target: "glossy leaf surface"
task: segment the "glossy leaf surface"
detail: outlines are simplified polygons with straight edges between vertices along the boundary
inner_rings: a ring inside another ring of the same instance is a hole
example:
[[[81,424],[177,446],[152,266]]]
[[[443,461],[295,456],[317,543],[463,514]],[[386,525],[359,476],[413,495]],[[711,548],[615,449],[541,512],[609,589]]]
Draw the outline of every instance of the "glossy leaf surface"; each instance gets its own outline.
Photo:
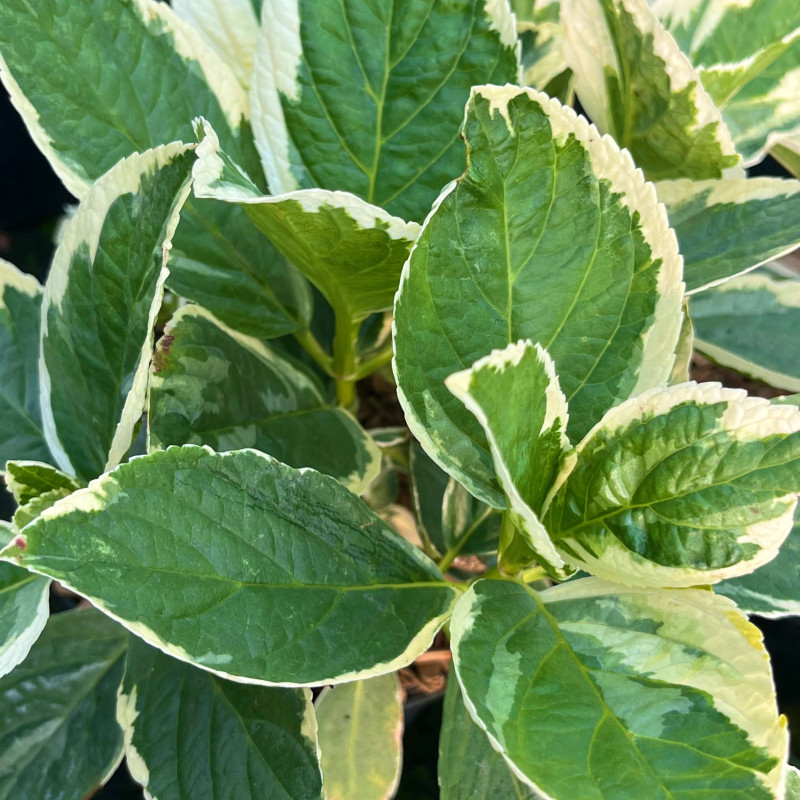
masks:
[[[47,798],[51,800],[83,800],[94,793],[112,774],[122,757],[123,737],[114,715],[117,692],[122,678],[128,634],[121,628],[94,608],[61,613],[51,617],[43,633],[24,662],[0,681],[0,717],[5,722],[0,730],[0,799],[7,800],[26,798]]]
[[[310,470],[295,470],[252,450],[217,455],[207,448],[189,446],[165,450],[132,460],[53,507],[25,530],[24,543],[8,551],[25,565],[52,576],[87,597],[147,641],[174,655],[225,677],[232,676],[254,683],[293,685],[329,683],[390,672],[423,653],[450,612],[456,593],[430,560],[398,536],[357,498],[333,479]]]
[[[671,226],[675,229],[684,263],[684,276],[687,292],[698,292],[794,250],[800,242],[797,220],[800,215],[800,182],[773,178],[729,178],[718,181],[693,181],[685,180],[660,182],[657,187],[659,199],[666,204]]]
[[[800,280],[775,280],[765,275],[744,275],[691,299],[690,310],[695,330],[695,347],[703,354],[720,364],[777,387],[791,391],[800,391],[800,362],[797,351],[797,332],[800,328]]]
[[[503,489],[514,525],[533,558],[556,577],[564,578],[568,569],[538,517],[548,492],[563,461],[569,442],[565,433],[569,417],[566,400],[560,388],[553,361],[544,349],[528,341],[517,343],[477,361],[469,370],[452,375],[445,381],[448,387],[476,417],[487,436],[498,481]]]
[[[739,161],[732,139],[720,114],[689,61],[649,8],[646,0],[563,0],[562,11],[566,32],[565,52],[567,61],[575,75],[576,90],[582,105],[601,132],[612,134],[619,145],[630,150],[636,163],[650,180],[689,178],[696,180],[722,177],[725,169],[736,166]]]
[[[551,355],[570,409],[569,434],[574,440],[584,435],[609,407],[638,392],[668,380],[681,322],[681,265],[676,242],[653,189],[634,168],[630,156],[569,109],[548,97],[514,87],[475,87],[467,112],[465,128],[469,167],[463,178],[443,190],[406,265],[395,306],[395,372],[407,422],[430,456],[479,498],[502,509],[506,501],[496,480],[488,443],[478,421],[448,390],[443,381],[453,373],[471,367],[480,357],[522,339],[540,343]]]
[[[676,797],[692,800],[773,800],[781,779],[787,734],[785,720],[778,716],[768,658],[759,634],[728,600],[700,590],[629,589],[595,579],[582,579],[539,593],[518,582],[483,580],[473,585],[457,606],[452,621],[454,662],[470,714],[486,731],[520,777],[547,797],[589,800],[671,800]]]
[[[688,586],[708,584],[747,573],[772,560],[790,532],[800,484],[800,409],[789,405],[781,406],[714,383],[687,383],[645,393],[610,411],[599,425],[580,443],[556,482],[557,489],[543,520],[559,548],[571,562],[593,574],[624,584],[654,586]]]
[[[198,149],[199,159],[194,171],[196,196],[242,205],[255,225],[317,288],[337,312],[353,323],[359,323],[373,312],[391,309],[402,267],[419,232],[417,223],[407,223],[347,192],[309,189],[273,196],[264,196],[231,160],[219,150],[219,142],[214,132],[203,126],[203,140]]]
[[[279,800],[322,800],[322,777],[317,756],[316,728],[309,690],[251,686],[230,682],[172,658],[132,636],[117,708],[117,717],[125,736],[125,747],[128,769],[150,796],[159,800],[211,800],[264,797]]]
[[[433,0],[423,3],[400,0],[380,0],[367,4],[350,0],[279,0],[264,5],[251,99],[256,138],[272,192],[281,193],[311,187],[348,191],[407,220],[421,221],[443,185],[463,172],[462,150],[458,135],[471,85],[485,82],[514,83],[518,77],[517,38],[507,3],[494,0]]]

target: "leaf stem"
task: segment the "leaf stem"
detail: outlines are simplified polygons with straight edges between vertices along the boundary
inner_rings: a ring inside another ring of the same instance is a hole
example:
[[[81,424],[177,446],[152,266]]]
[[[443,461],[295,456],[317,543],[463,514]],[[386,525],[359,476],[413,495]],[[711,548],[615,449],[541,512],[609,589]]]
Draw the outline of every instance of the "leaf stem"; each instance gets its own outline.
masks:
[[[393,348],[391,340],[388,343],[368,357],[359,361],[356,369],[355,380],[360,380],[370,375],[387,364],[391,362],[393,355]]]
[[[333,373],[335,381],[337,401],[339,405],[347,410],[354,412],[357,406],[356,381],[356,355],[355,346],[358,330],[345,310],[334,306],[335,316],[335,333],[333,343]]]
[[[306,328],[299,331],[295,331],[293,335],[296,340],[308,353],[317,365],[328,375],[332,377],[334,376],[332,357],[325,351],[310,329]]]

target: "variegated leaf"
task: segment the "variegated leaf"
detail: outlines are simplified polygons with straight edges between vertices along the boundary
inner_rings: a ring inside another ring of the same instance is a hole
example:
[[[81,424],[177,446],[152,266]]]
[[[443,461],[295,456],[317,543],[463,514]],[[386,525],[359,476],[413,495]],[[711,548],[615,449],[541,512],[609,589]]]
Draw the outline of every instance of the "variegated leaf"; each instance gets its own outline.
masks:
[[[264,5],[251,97],[256,138],[272,192],[281,193],[309,187],[348,191],[407,220],[422,220],[443,185],[464,170],[459,133],[463,106],[474,83],[518,81],[518,48],[514,20],[505,0],[431,0],[425,4],[400,0],[377,0],[368,4],[353,0],[275,0]]]
[[[693,297],[690,303],[690,311],[695,329],[695,346],[697,350],[717,363],[774,386],[791,391],[800,391],[800,362],[797,349],[797,336],[800,329],[800,279],[774,279],[763,274],[741,276],[718,287]]]
[[[794,528],[782,545],[776,558],[753,573],[721,582],[715,586],[715,591],[728,597],[736,602],[739,607],[746,612],[772,618],[792,616],[800,616],[800,515],[796,511]]]
[[[452,671],[448,678],[444,704],[439,750],[438,773],[441,800],[538,800],[542,798],[516,777],[500,753],[495,750],[485,732],[471,717],[465,706],[456,674]]]
[[[179,17],[192,25],[206,43],[227,65],[235,75],[240,84],[247,90],[251,79],[259,26],[259,18],[254,0],[173,0],[172,8]]]
[[[402,764],[402,740],[404,723],[403,690],[395,673],[327,688],[320,694],[315,706],[318,727],[325,800],[392,800],[399,784]]]
[[[11,564],[0,561],[0,677],[6,675],[25,659],[44,628],[49,615],[49,591],[50,581]],[[13,540],[15,532],[8,523],[0,521],[0,551]]]
[[[192,119],[200,114],[212,123],[226,150],[260,186],[263,181],[262,169],[250,129],[248,96],[227,65],[189,24],[180,19],[165,2],[154,0],[95,0],[75,3],[70,0],[9,0],[0,4],[0,74],[32,137],[71,192],[81,199],[95,181],[125,156],[178,140],[193,142]],[[306,285],[295,271],[253,227],[242,208],[209,201],[188,201],[171,258],[171,289],[206,306],[226,323],[249,334],[269,338],[293,332],[306,325],[311,309]]]
[[[695,0],[650,0],[653,9],[698,70],[703,84],[721,110],[738,149],[748,166],[762,159],[765,150],[780,133],[800,127],[800,6],[793,0],[717,0],[710,2]]]
[[[546,797],[558,800],[669,800],[680,797],[684,800],[774,800],[782,783],[787,742],[786,720],[778,716],[768,657],[759,634],[730,601],[703,590],[630,589],[595,579],[581,579],[539,593],[518,582],[482,580],[472,586],[456,607],[451,625],[454,665],[470,712],[520,778]]]
[[[800,181],[771,178],[730,178],[722,180],[693,182],[689,180],[665,181],[657,185],[658,199],[666,204],[670,223],[677,235],[681,254],[684,260],[684,278],[688,294],[698,292],[788,253],[800,246]]]
[[[425,651],[450,612],[458,591],[425,555],[397,535],[359,499],[333,479],[308,469],[296,470],[251,449],[218,454],[205,447],[171,448],[131,460],[49,509],[18,536],[4,555],[56,579],[86,597],[133,632],[173,656],[222,676],[256,684],[297,686],[340,682],[395,671]]]
[[[322,800],[322,778],[317,751],[316,723],[309,690],[251,686],[228,681],[172,658],[132,636],[117,704],[117,719],[124,733],[126,762],[131,775],[145,788],[146,796],[159,800],[221,800],[225,798],[279,798],[283,800]]]
[[[222,452],[251,446],[294,467],[310,467],[335,477],[357,495],[365,491],[380,470],[380,454],[375,444],[350,413],[329,403],[315,378],[301,366],[267,344],[227,329],[199,306],[185,306],[169,323],[154,355],[149,391],[148,450],[162,449],[170,445],[203,444]]]
[[[510,517],[525,549],[528,562],[535,560],[556,577],[563,579],[569,570],[539,519],[541,508],[569,447],[566,431],[568,416],[567,402],[561,390],[552,359],[540,345],[520,341],[479,360],[469,369],[447,377],[446,384],[451,392],[464,403],[481,425],[488,441],[498,481],[505,495]]]
[[[405,222],[347,192],[308,189],[266,197],[219,148],[219,140],[207,124],[200,122],[197,127],[202,138],[194,171],[196,195],[243,206],[256,227],[316,286],[344,322],[354,328],[372,313],[390,309],[399,283],[401,270],[420,229],[418,224]]]
[[[751,572],[774,558],[791,529],[800,486],[800,409],[790,405],[777,405],[713,383],[687,383],[664,389],[653,389],[611,410],[577,447],[555,484],[554,495],[543,520],[560,551],[573,563],[595,575],[624,584],[651,586],[688,586],[714,583]]]
[[[0,800],[82,800],[91,796],[106,783],[119,765],[123,752],[123,737],[114,715],[117,693],[122,678],[128,635],[124,630],[95,609],[83,609],[53,615],[24,662],[0,680],[0,761]]]
[[[649,8],[646,0],[562,0],[562,16],[566,32],[565,50],[567,62],[574,72],[576,90],[582,105],[601,131],[613,135],[619,145],[630,150],[636,163],[651,181],[688,177],[696,180],[722,177],[724,171],[739,163],[732,139],[720,114],[689,61]]]
[[[522,83],[568,103],[572,92],[572,76],[563,54],[564,27],[560,17],[560,0],[511,0],[511,7],[516,17],[518,33],[522,47]]]
[[[176,142],[123,159],[93,186],[72,218],[66,223],[46,284],[43,303],[40,365],[41,403],[45,437],[61,469],[88,480],[116,466],[127,453],[144,407],[155,320],[162,301],[167,256],[182,206],[190,190],[190,172],[194,156],[191,148]]]
[[[18,460],[7,462],[5,466],[5,481],[17,504],[22,505],[47,492],[55,490],[67,490],[67,493],[77,490],[82,485],[71,476],[47,464],[39,462]]]
[[[645,389],[667,382],[681,323],[681,260],[663,208],[625,151],[555,99],[518,87],[475,87],[466,113],[465,131],[470,165],[462,178],[445,189],[428,218],[404,271],[395,306],[395,374],[408,424],[430,455],[476,496],[494,506],[505,508],[505,498],[496,480],[488,443],[478,422],[444,386],[446,376],[469,367],[488,352],[525,338],[542,344],[551,355],[570,409],[569,434],[574,440],[584,435],[610,407]]]
[[[23,273],[10,263],[0,259],[0,470],[4,469],[7,460],[16,458],[47,460],[52,459],[43,431],[39,401],[38,359],[42,295],[42,288],[34,278]]]

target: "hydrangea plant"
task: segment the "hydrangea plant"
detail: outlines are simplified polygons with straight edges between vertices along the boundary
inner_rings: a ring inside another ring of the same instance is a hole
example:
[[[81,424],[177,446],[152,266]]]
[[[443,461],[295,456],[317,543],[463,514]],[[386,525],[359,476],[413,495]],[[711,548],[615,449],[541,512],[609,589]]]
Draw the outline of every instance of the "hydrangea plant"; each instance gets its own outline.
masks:
[[[452,649],[439,752],[440,796],[590,800],[794,800],[800,793],[762,639],[746,614],[800,614],[800,538],[795,521],[800,485],[800,400],[751,398],[742,390],[688,380],[692,349],[788,392],[800,390],[800,368],[793,339],[800,320],[800,279],[776,261],[800,244],[800,181],[746,176],[769,151],[795,175],[800,169],[800,12],[795,0],[513,0],[127,0],[4,0],[0,7],[0,75],[35,142],[79,203],[63,224],[45,287],[4,261],[0,266],[0,461],[18,509],[0,531],[0,798],[82,799],[104,784],[123,758],[148,797],[164,800],[243,798],[379,800],[393,797],[401,774],[402,695],[395,673],[422,655],[443,629]],[[390,366],[408,429],[366,430],[358,418],[358,382]],[[418,538],[412,543],[388,525],[400,471],[409,476]],[[48,616],[51,580],[85,598],[92,607]],[[463,555],[476,556],[479,574],[463,569]]]

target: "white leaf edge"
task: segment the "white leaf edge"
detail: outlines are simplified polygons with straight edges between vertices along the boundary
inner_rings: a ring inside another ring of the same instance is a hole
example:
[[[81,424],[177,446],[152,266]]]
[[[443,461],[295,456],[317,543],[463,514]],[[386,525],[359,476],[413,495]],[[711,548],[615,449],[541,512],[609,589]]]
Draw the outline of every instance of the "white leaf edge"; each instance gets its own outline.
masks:
[[[192,150],[196,146],[175,142],[122,159],[95,183],[85,196],[73,217],[64,225],[62,239],[56,250],[45,287],[41,311],[41,330],[39,363],[40,401],[45,439],[60,469],[73,476],[76,472],[60,440],[51,405],[51,381],[43,351],[43,344],[48,334],[48,312],[51,306],[60,306],[67,289],[72,257],[81,246],[88,245],[91,261],[95,259],[105,219],[112,204],[123,194],[135,194],[140,190],[142,176],[149,171],[166,167],[178,156]],[[180,210],[191,189],[191,180],[187,181],[174,204],[171,216],[165,221],[165,237],[163,247],[163,261],[148,319],[148,333],[142,345],[140,361],[135,371],[132,384],[114,433],[106,466],[106,472],[116,466],[130,447],[133,430],[144,409],[150,360],[154,336],[154,323],[161,305],[168,270],[166,265],[173,235],[179,222]]]

